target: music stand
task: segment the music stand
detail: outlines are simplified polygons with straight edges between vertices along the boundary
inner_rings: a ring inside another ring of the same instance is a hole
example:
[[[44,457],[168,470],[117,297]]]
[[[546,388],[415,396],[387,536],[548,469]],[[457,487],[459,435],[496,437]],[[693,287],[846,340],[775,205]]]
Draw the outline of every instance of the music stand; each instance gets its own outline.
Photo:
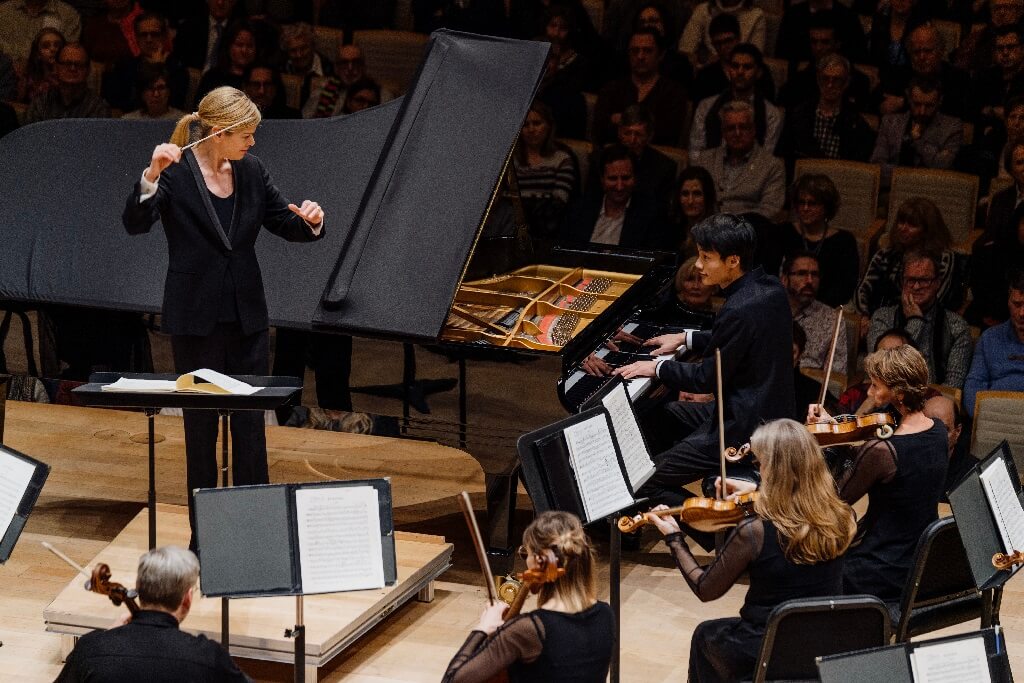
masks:
[[[301,398],[302,380],[296,377],[239,375],[232,378],[260,388],[256,393],[249,395],[232,395],[174,392],[121,392],[103,391],[102,387],[123,378],[147,380],[177,380],[177,374],[156,374],[101,372],[90,375],[89,383],[75,388],[73,392],[84,405],[92,407],[125,408],[142,409],[148,420],[148,447],[149,469],[148,509],[149,517],[148,538],[150,550],[156,547],[155,434],[155,416],[161,408],[174,408],[216,410],[221,418],[222,468],[222,486],[228,486],[230,416],[232,412],[243,410],[271,410],[297,402]]]
[[[225,607],[229,597],[296,596],[296,622],[284,635],[295,640],[295,682],[303,681],[305,665],[305,626],[303,622],[303,595],[379,588],[396,583],[397,577],[391,487],[389,478],[301,484],[262,485],[196,490],[195,497],[196,534],[201,548],[201,582],[204,596],[221,596]],[[230,653],[227,612],[222,612],[222,645]],[[375,516],[378,521],[375,529],[368,521]],[[368,523],[359,527],[360,518]]]

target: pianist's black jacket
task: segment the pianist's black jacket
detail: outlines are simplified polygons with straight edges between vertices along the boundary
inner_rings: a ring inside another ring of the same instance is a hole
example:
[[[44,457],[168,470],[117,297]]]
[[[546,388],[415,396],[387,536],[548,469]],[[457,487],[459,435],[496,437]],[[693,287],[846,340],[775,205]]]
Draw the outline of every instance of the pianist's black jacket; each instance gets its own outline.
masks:
[[[723,290],[726,300],[719,312],[711,331],[693,333],[693,348],[703,355],[696,363],[667,361],[659,369],[659,378],[672,389],[696,393],[712,393],[716,392],[715,349],[721,348],[724,402],[725,440],[727,446],[738,446],[747,442],[755,428],[762,422],[791,416],[794,403],[794,391],[792,357],[792,316],[785,291],[776,277],[766,275],[759,266]],[[717,410],[714,417],[696,430],[687,441],[702,453],[718,454]]]
[[[194,153],[186,151],[180,162],[165,169],[160,176],[156,194],[140,204],[141,183],[137,182],[123,212],[123,223],[129,234],[146,233],[161,218],[167,240],[169,261],[164,291],[162,328],[169,334],[202,336],[211,333],[218,320],[223,292],[234,292],[241,331],[247,335],[267,328],[269,324],[266,300],[255,245],[261,226],[290,241],[311,241],[324,236],[324,229],[317,238],[306,223],[287,208],[288,202],[272,183],[261,161],[250,154],[232,163],[235,187],[235,205],[231,226],[226,230],[222,228]]]

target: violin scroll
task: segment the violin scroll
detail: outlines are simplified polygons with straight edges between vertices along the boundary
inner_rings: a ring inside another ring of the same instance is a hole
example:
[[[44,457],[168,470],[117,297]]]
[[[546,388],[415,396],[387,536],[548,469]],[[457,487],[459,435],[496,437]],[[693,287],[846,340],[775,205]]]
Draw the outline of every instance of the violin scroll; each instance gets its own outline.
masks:
[[[1014,551],[1011,553],[995,553],[992,558],[992,563],[995,568],[1001,570],[1012,570],[1015,564],[1024,564],[1024,551]]]
[[[108,596],[115,606],[125,605],[133,616],[140,610],[136,601],[137,593],[134,589],[128,589],[122,584],[111,581],[111,571],[108,565],[104,563],[97,563],[93,570],[91,577],[86,582],[84,587],[88,591]]]

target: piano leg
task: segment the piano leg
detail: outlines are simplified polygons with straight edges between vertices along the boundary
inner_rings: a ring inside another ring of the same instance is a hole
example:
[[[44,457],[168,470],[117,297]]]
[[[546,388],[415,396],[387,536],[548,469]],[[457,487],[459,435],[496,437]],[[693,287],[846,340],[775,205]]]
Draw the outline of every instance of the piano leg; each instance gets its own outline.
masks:
[[[487,526],[485,537],[492,571],[500,575],[505,575],[513,569],[514,549],[518,544],[512,536],[519,476],[518,466],[510,474],[485,474],[487,513]]]

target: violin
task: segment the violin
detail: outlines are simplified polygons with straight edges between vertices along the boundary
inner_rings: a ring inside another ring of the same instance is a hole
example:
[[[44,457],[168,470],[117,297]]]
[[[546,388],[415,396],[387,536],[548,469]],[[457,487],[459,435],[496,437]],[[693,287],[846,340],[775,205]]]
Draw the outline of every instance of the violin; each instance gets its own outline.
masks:
[[[806,428],[815,438],[821,447],[862,442],[874,436],[881,439],[888,439],[893,435],[896,424],[892,416],[885,412],[863,415],[841,415],[833,417],[834,421],[812,422],[806,424]]]
[[[658,516],[679,516],[680,521],[699,531],[716,532],[737,525],[744,517],[751,516],[753,503],[758,499],[758,491],[739,495],[735,500],[698,497],[687,499],[681,506],[651,512]],[[630,533],[649,523],[649,519],[644,515],[637,515],[633,517],[624,516],[619,519],[617,526],[624,533]]]
[[[538,593],[543,585],[554,582],[565,576],[566,571],[555,562],[544,561],[542,556],[543,566],[536,570],[527,568],[524,572],[518,573],[516,577],[521,585],[515,596],[503,614],[504,621],[509,621],[520,613],[527,597]]]
[[[992,558],[992,565],[999,570],[1012,570],[1015,564],[1024,564],[1024,551],[1014,551],[1010,553],[995,553]]]

